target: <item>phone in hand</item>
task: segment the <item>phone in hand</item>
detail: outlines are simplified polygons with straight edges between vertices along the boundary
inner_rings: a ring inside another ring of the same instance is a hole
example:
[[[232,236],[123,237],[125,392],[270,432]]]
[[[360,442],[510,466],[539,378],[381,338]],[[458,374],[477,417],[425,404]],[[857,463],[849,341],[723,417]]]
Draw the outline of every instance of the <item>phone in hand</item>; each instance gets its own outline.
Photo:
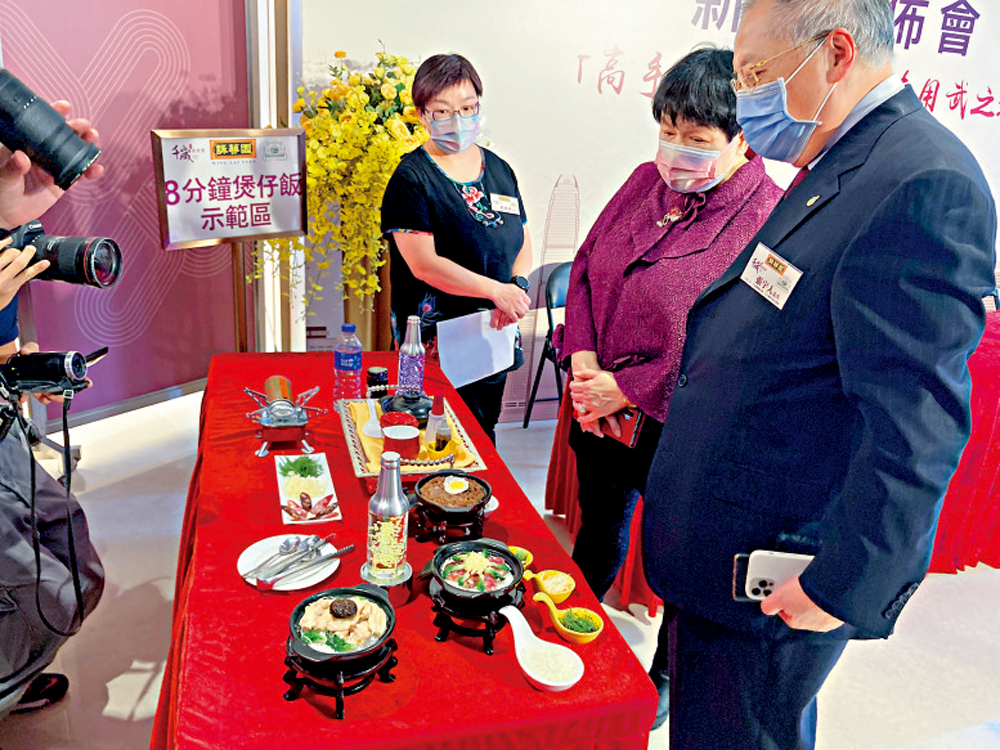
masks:
[[[631,448],[635,447],[645,415],[638,407],[631,406],[623,409],[614,414],[617,420],[621,435],[615,435],[606,418],[601,421],[601,430],[603,434]]]
[[[761,601],[782,584],[800,575],[813,560],[812,555],[758,549],[749,554],[737,554],[734,558],[733,598],[737,601]]]

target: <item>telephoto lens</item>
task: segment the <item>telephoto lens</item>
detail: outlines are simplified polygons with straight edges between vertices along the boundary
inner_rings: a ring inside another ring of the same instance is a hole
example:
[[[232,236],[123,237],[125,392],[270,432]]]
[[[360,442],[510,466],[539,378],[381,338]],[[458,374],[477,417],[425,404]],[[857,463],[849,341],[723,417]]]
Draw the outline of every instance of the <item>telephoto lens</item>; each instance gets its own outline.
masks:
[[[65,118],[29,89],[7,69],[0,69],[0,141],[12,151],[19,150],[24,151],[32,161],[51,175],[58,187],[66,191],[100,155],[100,151],[95,145],[87,143],[67,124]]]
[[[50,267],[34,278],[45,280],[59,280],[71,283],[103,288],[113,285],[120,277],[122,262],[120,249],[114,240],[106,237],[65,237],[45,234],[40,222],[36,220],[27,223],[9,233],[13,246],[20,249],[32,244],[36,250],[36,262],[45,259],[50,261]]]

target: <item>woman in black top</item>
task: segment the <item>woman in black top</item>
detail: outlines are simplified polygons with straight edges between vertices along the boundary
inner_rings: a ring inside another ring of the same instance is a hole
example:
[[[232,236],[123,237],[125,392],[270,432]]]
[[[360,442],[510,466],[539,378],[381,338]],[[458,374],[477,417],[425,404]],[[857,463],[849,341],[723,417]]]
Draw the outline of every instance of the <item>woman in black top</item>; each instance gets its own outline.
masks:
[[[420,316],[423,340],[431,353],[435,352],[436,322],[492,308],[492,325],[497,329],[517,323],[529,310],[527,275],[531,265],[531,244],[515,175],[506,162],[473,142],[479,131],[481,80],[472,65],[458,54],[431,56],[417,69],[412,89],[413,101],[431,138],[422,146],[403,158],[389,181],[382,204],[382,231],[389,240],[391,264],[391,302],[394,337],[399,344],[409,315]],[[506,373],[501,372],[457,389],[491,439],[500,413]]]

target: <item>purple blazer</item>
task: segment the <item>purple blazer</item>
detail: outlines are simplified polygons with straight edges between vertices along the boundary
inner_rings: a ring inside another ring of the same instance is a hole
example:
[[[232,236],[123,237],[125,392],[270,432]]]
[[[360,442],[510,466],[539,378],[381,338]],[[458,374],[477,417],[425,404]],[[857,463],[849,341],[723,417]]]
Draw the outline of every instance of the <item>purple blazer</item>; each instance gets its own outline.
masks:
[[[676,384],[684,341],[687,313],[699,294],[728,267],[764,223],[783,192],[766,174],[762,159],[755,157],[725,182],[706,193],[681,194],[669,189],[652,161],[639,166],[602,211],[575,258],[569,284],[562,355],[567,357],[578,351],[596,351],[601,368],[612,372],[623,393],[649,416],[663,423],[666,419],[670,396]]]

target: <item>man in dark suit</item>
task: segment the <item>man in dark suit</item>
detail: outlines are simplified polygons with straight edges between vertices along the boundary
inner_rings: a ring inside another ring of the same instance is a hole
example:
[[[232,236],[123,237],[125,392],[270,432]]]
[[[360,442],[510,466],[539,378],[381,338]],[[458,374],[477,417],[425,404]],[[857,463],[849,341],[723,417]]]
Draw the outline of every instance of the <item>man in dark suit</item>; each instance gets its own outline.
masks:
[[[893,19],[890,0],[746,0],[734,54],[739,122],[750,147],[762,155],[808,168],[734,264],[702,293],[690,313],[680,378],[645,491],[644,562],[652,588],[677,612],[660,642],[669,644],[671,750],[729,750],[814,747],[816,694],[849,638],[886,637],[927,571],[941,501],[968,436],[970,382],[966,363],[984,331],[983,298],[993,286],[996,209],[981,170],[966,148],[924,109],[912,90],[891,73]],[[733,600],[733,557],[759,548],[816,554],[808,568],[757,604]]]

